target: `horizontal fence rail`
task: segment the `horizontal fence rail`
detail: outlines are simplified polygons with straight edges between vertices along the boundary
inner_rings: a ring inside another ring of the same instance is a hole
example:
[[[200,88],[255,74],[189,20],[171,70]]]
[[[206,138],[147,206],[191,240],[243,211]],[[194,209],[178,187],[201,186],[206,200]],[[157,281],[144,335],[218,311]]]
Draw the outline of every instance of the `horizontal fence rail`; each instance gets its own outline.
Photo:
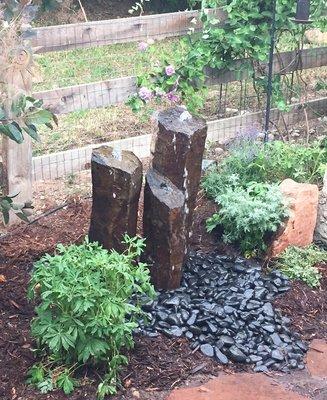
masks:
[[[138,157],[143,158],[150,156],[150,151],[152,135],[148,134],[104,143],[93,144],[82,148],[69,150],[42,156],[33,157],[32,180],[37,181],[43,179],[55,179],[85,170],[90,168],[91,154],[93,148],[103,145],[108,145],[123,150],[129,150],[134,152]],[[208,121],[208,142],[223,142],[228,140],[254,126],[262,126],[262,122],[264,114],[261,111],[218,120]],[[281,116],[285,117],[293,124],[299,123],[308,120],[327,115],[327,97],[316,100],[311,100],[304,104],[300,103],[291,105],[291,110],[287,113],[281,113],[278,109],[273,109],[271,113],[271,121],[276,126],[282,125]]]
[[[273,66],[273,73],[284,75],[299,70],[304,70],[314,68],[318,68],[323,66],[327,66],[327,47],[319,47],[315,48],[311,48],[298,51],[298,50],[279,53],[274,55]],[[250,59],[244,59],[240,60],[235,60],[231,70],[219,70],[212,68],[206,68],[207,80],[207,85],[213,85],[248,79],[250,76],[249,70],[244,68],[244,65],[249,63]],[[264,62],[262,62],[253,67],[256,68],[258,76],[267,74],[268,64]]]
[[[200,11],[185,11],[183,12],[169,13],[144,16],[105,20],[81,23],[34,28],[31,43],[38,53],[42,53],[56,51],[99,46],[139,41],[149,38],[160,40],[165,38],[182,36],[186,34],[191,26],[195,31],[199,31],[202,25],[199,19]],[[206,10],[213,15],[222,22],[226,19],[226,13],[218,8],[214,10]],[[196,19],[194,24],[191,22]]]
[[[137,92],[136,81],[136,77],[127,77],[117,78],[104,81],[71,86],[43,91],[34,93],[35,97],[43,100],[45,105],[50,108],[57,114],[63,114],[81,110],[105,107],[121,103],[127,100],[129,96]],[[320,47],[322,48],[306,49],[300,52],[294,51],[285,52],[275,55],[274,62],[274,67],[275,73],[285,74],[297,70],[315,68],[323,66],[327,66],[327,47]],[[233,70],[217,70],[211,69],[206,72],[208,76],[207,81],[207,85],[216,85],[241,80],[248,78],[248,72],[242,70],[242,65],[250,60],[236,60]],[[263,74],[266,68],[266,63],[260,63],[260,69]]]

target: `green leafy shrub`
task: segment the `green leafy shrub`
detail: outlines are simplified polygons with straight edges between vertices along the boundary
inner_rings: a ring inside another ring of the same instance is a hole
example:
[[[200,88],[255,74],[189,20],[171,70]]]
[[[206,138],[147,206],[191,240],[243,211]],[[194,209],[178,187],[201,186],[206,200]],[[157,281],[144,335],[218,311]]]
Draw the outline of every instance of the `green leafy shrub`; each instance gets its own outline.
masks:
[[[240,138],[230,150],[229,155],[220,164],[218,169],[210,171],[203,180],[203,186],[206,190],[209,196],[216,198],[220,191],[223,183],[232,175],[238,176],[241,184],[245,187],[249,183],[254,181],[258,182],[279,183],[285,179],[290,178],[298,182],[304,182],[317,184],[321,184],[327,164],[327,147],[317,142],[307,146],[299,144],[294,144],[278,141],[274,141],[265,145],[258,141]]]
[[[106,365],[107,372],[98,389],[99,398],[115,392],[120,368],[128,360],[121,353],[122,349],[131,348],[133,344],[132,332],[137,326],[137,320],[142,313],[140,304],[132,304],[130,301],[133,295],[140,296],[152,296],[154,291],[150,282],[149,273],[145,264],[136,262],[144,247],[143,239],[124,237],[127,249],[122,255],[114,251],[109,252],[95,243],[89,243],[87,239],[80,245],[73,245],[66,247],[58,245],[56,255],[46,255],[34,265],[29,290],[29,296],[41,301],[36,308],[36,316],[32,322],[32,335],[36,340],[39,348],[45,352],[53,362],[51,370],[45,375],[40,366],[31,371],[31,382],[36,383],[38,377],[41,378],[40,387],[54,373],[53,367],[57,370],[61,368],[63,372],[55,380],[51,379],[53,385],[65,387],[68,392],[73,383],[68,374],[84,364],[99,365]]]
[[[262,251],[266,250],[265,239],[269,233],[275,232],[286,216],[286,207],[282,203],[282,196],[277,185],[286,178],[291,178],[298,182],[307,182],[321,184],[324,172],[327,165],[327,147],[320,143],[316,143],[306,146],[275,141],[265,145],[256,140],[256,132],[254,131],[238,138],[230,149],[229,155],[221,161],[219,166],[209,170],[202,181],[202,185],[208,197],[217,202],[220,207],[220,211],[207,221],[207,228],[209,232],[219,225],[223,228],[224,234],[223,238],[226,243],[238,242],[243,251],[251,253],[257,250]]]
[[[288,277],[293,280],[300,280],[304,282],[309,286],[313,288],[318,287],[320,283],[321,275],[315,265],[321,262],[327,262],[327,251],[319,249],[316,245],[311,245],[304,248],[298,247],[289,247],[279,256],[275,267],[278,268]]]
[[[253,183],[245,189],[241,186],[227,187],[224,192],[219,195],[219,212],[215,214],[207,220],[207,228],[209,232],[220,225],[223,229],[223,240],[227,243],[239,243],[241,250],[248,255],[254,255],[258,252],[265,251],[267,247],[265,241],[267,234],[275,232],[287,215],[287,209],[283,202],[282,195],[278,186],[259,183]]]

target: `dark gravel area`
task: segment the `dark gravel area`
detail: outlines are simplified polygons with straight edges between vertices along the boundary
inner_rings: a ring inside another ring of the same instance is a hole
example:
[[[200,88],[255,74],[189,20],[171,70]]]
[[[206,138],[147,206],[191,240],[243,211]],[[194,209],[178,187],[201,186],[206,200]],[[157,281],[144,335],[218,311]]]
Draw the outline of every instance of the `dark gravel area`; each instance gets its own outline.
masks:
[[[171,337],[185,337],[190,340],[192,349],[198,349],[205,355],[225,365],[232,361],[238,363],[253,364],[255,372],[265,372],[271,369],[287,372],[291,369],[304,369],[303,358],[308,346],[300,339],[300,335],[289,329],[291,321],[272,306],[272,300],[289,290],[289,281],[278,271],[274,271],[267,275],[261,274],[261,267],[243,259],[213,254],[192,253],[186,265],[181,288],[170,292],[160,292],[158,299],[147,303],[144,307],[145,311],[149,312],[150,326],[141,328],[141,332],[154,337],[160,332]]]

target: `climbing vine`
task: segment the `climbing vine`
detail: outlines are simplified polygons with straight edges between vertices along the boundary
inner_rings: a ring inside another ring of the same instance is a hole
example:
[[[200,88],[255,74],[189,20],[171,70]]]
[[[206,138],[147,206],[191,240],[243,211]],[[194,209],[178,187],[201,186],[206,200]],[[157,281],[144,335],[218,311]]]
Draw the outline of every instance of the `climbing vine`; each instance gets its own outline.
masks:
[[[156,65],[151,72],[139,77],[138,86],[142,89],[139,94],[131,97],[129,103],[133,110],[137,111],[154,98],[160,101],[163,98],[172,98],[174,102],[178,100],[186,104],[191,111],[195,112],[202,107],[205,99],[204,93],[206,89],[205,84],[207,68],[234,70],[236,59],[247,59],[236,67],[240,73],[245,72],[253,78],[256,89],[264,92],[266,88],[266,82],[260,63],[267,62],[269,52],[272,11],[272,2],[268,0],[203,0],[201,4],[202,8],[201,17],[203,29],[200,35],[192,33],[192,27],[188,36],[184,41],[187,45],[187,51],[180,57],[173,60],[164,60],[160,65]],[[277,30],[276,48],[278,48],[281,40],[287,35],[288,45],[294,49],[301,43],[306,27],[293,22],[296,8],[296,1],[282,0],[277,0],[276,26]],[[314,22],[311,26],[327,29],[327,18],[324,14],[327,6],[326,0],[312,0],[311,5],[311,18]],[[277,74],[273,86],[274,104],[281,109],[285,109],[286,103],[281,94],[280,78]],[[206,7],[219,7],[226,13],[227,17],[223,24],[214,14],[206,12]],[[164,73],[168,65],[174,65],[174,75]],[[141,95],[146,92],[146,96]]]

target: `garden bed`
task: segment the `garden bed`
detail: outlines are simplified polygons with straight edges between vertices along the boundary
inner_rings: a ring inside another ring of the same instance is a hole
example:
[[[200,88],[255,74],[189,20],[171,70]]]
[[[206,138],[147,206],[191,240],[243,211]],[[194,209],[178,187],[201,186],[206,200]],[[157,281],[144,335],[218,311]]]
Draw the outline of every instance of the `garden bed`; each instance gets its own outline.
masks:
[[[66,244],[74,242],[80,242],[87,232],[89,222],[90,200],[73,201],[69,206],[41,219],[32,225],[22,225],[0,240],[0,274],[2,278],[0,295],[1,313],[0,326],[1,372],[0,397],[6,399],[60,399],[66,398],[62,392],[43,394],[25,385],[24,380],[28,369],[34,362],[34,357],[32,352],[33,342],[29,335],[30,321],[33,316],[33,306],[27,302],[26,291],[31,264],[46,252],[53,252],[56,244],[60,242]],[[130,364],[123,372],[121,376],[128,394],[121,392],[116,399],[133,398],[133,390],[144,390],[148,397],[141,397],[147,399],[163,399],[165,391],[182,384],[196,374],[217,375],[222,369],[228,373],[249,367],[231,364],[223,367],[211,359],[191,350],[186,339],[176,338],[171,339],[161,336],[156,338],[137,337],[135,349],[129,353]],[[304,339],[327,338],[327,317],[325,308],[327,288],[327,269],[322,267],[323,277],[320,290],[313,290],[306,286],[295,282],[289,292],[276,300],[275,304],[281,309],[284,314],[290,316],[293,323],[293,327]],[[203,237],[203,221],[212,210],[211,206],[200,194],[195,219],[196,226],[195,231],[200,233],[194,239],[193,248],[211,251],[214,240],[210,235]],[[71,398],[76,399],[87,397],[93,398],[99,378],[90,372],[86,373],[83,386],[77,389]]]

